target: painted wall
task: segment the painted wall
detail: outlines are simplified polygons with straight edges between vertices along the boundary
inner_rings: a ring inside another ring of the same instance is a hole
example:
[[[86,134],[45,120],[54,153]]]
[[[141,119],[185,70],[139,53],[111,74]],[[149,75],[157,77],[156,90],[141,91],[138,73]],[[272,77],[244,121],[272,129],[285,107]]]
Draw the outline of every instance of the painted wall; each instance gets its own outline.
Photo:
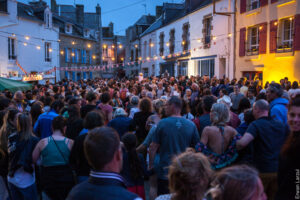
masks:
[[[274,20],[279,20],[283,18],[294,17],[295,15],[300,13],[300,1],[296,0],[281,0],[277,2],[273,3],[269,0],[267,5],[258,9],[240,14],[241,1],[238,0],[237,5],[238,10],[237,17],[237,33],[238,33],[236,38],[237,46],[235,53],[236,53],[236,63],[237,69],[236,74],[237,78],[243,77],[243,72],[250,71],[258,71],[263,73],[263,82],[270,81],[274,81],[279,82],[280,79],[287,77],[292,81],[300,79],[300,72],[299,68],[300,62],[300,51],[293,51],[285,53],[270,53],[270,22]],[[240,37],[239,30],[242,28],[252,26],[258,24],[263,23],[268,22],[267,27],[266,54],[262,54],[255,56],[247,56],[247,55],[243,57],[239,56],[239,45]],[[300,37],[298,35],[295,37]]]
[[[0,51],[0,72],[1,76],[6,77],[8,76],[9,72],[16,72],[16,74],[23,74],[23,73],[16,64],[16,60],[9,60],[8,55],[8,37],[16,38],[15,48],[17,59],[21,66],[29,73],[34,71],[39,72],[44,72],[49,70],[56,66],[56,67],[60,67],[59,62],[59,31],[57,27],[46,28],[44,22],[31,21],[26,19],[20,18],[15,18],[16,14],[17,3],[14,1],[8,1],[9,13],[10,14],[0,13],[0,42],[1,46]],[[51,62],[45,62],[45,42],[51,43],[52,52],[51,53]],[[29,40],[25,40],[25,36],[29,36]],[[59,77],[59,71],[57,71],[57,77]],[[27,42],[27,46],[23,45]],[[40,49],[37,48],[38,45]]]

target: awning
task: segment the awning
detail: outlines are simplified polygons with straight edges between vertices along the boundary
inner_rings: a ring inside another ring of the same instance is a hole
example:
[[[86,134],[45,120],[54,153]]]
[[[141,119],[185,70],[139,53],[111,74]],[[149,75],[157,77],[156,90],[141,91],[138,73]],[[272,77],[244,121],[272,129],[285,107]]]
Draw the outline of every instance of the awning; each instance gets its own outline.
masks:
[[[0,77],[0,91],[2,91],[6,89],[7,89],[12,92],[15,92],[19,90],[23,91],[27,90],[31,90],[32,89],[32,85],[28,83],[26,83],[19,81],[8,79]]]

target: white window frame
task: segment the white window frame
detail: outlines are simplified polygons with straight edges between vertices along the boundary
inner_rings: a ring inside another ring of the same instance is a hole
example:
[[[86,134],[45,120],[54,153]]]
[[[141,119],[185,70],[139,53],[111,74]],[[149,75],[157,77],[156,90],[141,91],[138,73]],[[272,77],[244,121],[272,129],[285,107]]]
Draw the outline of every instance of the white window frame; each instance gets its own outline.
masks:
[[[71,34],[72,32],[72,25],[70,24],[66,24],[65,31],[66,33]]]
[[[8,40],[8,56],[9,60],[16,60],[16,38],[13,38],[9,37]]]
[[[291,48],[293,44],[293,32],[294,20],[291,20],[288,18],[286,19],[281,20],[282,25],[281,34],[282,40],[281,42],[284,47],[286,42],[287,44],[288,42],[288,47],[286,48]],[[288,35],[289,38],[286,41],[285,38],[285,32],[286,34],[285,23],[287,21],[289,22],[289,26],[290,26],[289,30],[286,30],[289,32]]]
[[[212,27],[212,18],[210,15],[209,17],[205,17],[204,20],[205,20],[204,27],[205,25],[204,39],[204,43],[205,45],[209,45],[211,43]],[[206,38],[209,38],[209,42],[206,41]]]
[[[50,52],[51,47],[51,43],[49,42],[45,42],[45,62],[51,62],[52,58],[51,60],[51,50]]]
[[[247,39],[248,44],[247,47],[247,53],[251,55],[257,55],[259,51],[259,26],[252,26],[247,29],[248,34]],[[253,42],[253,38],[254,38],[252,34],[252,30],[255,29],[256,29],[256,40],[254,44]],[[252,50],[255,49],[256,49],[256,51]]]

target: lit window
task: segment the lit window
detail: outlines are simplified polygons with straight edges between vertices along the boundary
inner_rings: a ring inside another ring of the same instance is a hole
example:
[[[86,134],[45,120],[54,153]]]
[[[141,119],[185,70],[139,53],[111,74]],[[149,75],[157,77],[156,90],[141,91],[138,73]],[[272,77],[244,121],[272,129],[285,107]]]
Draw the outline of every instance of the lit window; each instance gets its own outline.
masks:
[[[258,54],[259,44],[259,27],[257,26],[252,27],[248,28],[248,51],[247,49],[248,55],[256,55]]]
[[[280,20],[278,32],[277,49],[278,52],[287,51],[291,51],[292,49],[293,43],[293,39],[294,19],[292,18],[288,18]]]

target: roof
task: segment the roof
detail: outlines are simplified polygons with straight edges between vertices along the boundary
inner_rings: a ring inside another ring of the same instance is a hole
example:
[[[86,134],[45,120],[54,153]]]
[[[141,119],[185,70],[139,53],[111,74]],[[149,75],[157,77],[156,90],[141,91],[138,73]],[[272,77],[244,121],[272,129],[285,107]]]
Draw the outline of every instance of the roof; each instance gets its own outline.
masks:
[[[186,16],[191,13],[201,9],[202,8],[212,3],[212,0],[202,0],[198,2],[198,5],[196,5],[192,8],[190,10],[186,10],[185,5],[183,4],[163,3],[163,11],[166,12],[166,19],[163,19],[162,15],[141,34],[140,36],[144,36],[154,31],[171,23],[181,18]]]
[[[139,19],[138,20],[134,25],[148,25],[152,24],[155,20],[156,17],[151,15],[144,15]]]
[[[41,15],[38,13],[43,12],[46,7],[42,10],[41,9],[41,8],[35,10],[31,5],[24,4],[19,2],[17,2],[17,5],[18,17],[24,18],[30,20],[36,21],[39,22],[43,22],[44,15],[43,14]]]

